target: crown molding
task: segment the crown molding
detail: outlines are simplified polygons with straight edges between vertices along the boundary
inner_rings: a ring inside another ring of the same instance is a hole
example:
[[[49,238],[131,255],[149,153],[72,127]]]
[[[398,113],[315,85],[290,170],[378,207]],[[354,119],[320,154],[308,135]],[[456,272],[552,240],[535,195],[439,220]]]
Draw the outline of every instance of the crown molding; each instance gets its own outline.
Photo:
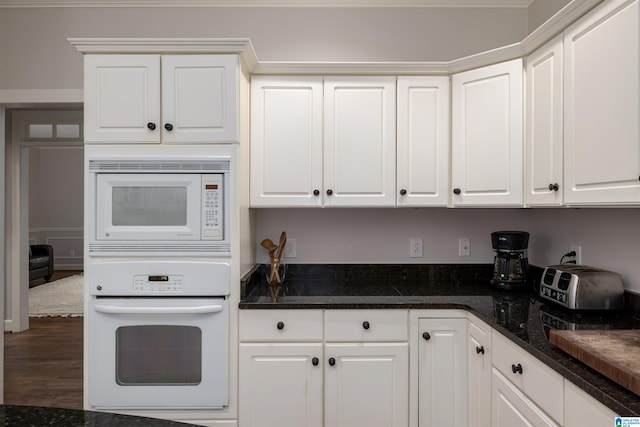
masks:
[[[247,38],[68,38],[67,40],[80,52],[84,54],[137,53],[165,53],[218,54],[236,54],[240,56],[243,67],[250,71],[256,67],[258,62],[256,54],[251,41]]]
[[[231,53],[240,55],[243,66],[249,73],[258,74],[343,75],[347,74],[370,75],[388,75],[393,74],[416,75],[447,75],[529,55],[603,0],[574,0],[558,12],[521,42],[461,58],[442,62],[307,62],[259,61],[249,39],[169,38],[71,38],[67,40],[79,51],[86,54],[109,53]]]
[[[567,27],[604,0],[573,0],[528,36],[520,42],[465,57],[443,62],[382,62],[378,63],[344,62],[333,63],[325,62],[258,62],[257,66],[251,71],[255,74],[357,74],[362,75],[391,74],[424,75],[448,75],[496,63],[527,56],[561,32]]]
[[[122,8],[129,7],[397,7],[427,7],[450,8],[526,8],[535,0],[0,0],[0,8],[58,8],[81,7],[118,7]]]

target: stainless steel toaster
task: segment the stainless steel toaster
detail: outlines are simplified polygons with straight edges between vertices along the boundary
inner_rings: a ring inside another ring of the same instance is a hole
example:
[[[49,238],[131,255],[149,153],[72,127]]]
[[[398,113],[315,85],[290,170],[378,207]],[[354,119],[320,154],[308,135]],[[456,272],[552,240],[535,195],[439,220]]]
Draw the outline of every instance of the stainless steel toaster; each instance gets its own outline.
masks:
[[[548,300],[572,310],[616,310],[623,309],[624,303],[624,289],[620,275],[616,273],[582,265],[566,264],[548,266],[544,270],[540,286],[540,296],[544,299]]]

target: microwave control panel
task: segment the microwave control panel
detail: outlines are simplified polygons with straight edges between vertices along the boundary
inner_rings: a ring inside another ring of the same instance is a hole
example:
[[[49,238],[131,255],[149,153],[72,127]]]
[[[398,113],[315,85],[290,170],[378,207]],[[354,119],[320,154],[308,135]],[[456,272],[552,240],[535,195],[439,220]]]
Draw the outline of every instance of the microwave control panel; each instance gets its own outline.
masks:
[[[202,178],[202,240],[223,240],[223,234],[224,202],[223,183],[223,174],[206,174]]]

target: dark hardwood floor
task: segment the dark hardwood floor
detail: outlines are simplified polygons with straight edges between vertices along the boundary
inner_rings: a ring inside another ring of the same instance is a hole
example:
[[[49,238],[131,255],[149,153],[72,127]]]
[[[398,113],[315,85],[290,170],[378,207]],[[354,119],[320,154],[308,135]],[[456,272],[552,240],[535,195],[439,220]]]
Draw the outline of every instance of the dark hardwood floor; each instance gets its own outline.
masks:
[[[5,345],[4,364],[4,404],[40,406],[79,409],[83,408],[83,318],[56,318],[29,318],[30,328],[25,332],[4,334]],[[53,281],[78,272],[63,271],[54,273]]]

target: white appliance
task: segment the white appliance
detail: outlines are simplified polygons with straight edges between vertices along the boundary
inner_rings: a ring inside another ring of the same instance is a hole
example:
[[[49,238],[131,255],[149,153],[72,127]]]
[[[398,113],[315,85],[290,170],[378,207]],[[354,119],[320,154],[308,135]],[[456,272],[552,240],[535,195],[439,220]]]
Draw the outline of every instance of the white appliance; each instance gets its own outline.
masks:
[[[89,256],[145,255],[176,256],[204,255],[209,256],[230,256],[230,211],[232,156],[220,156],[202,155],[188,157],[171,155],[158,156],[150,149],[151,155],[139,156],[105,156],[87,157],[88,185]]]
[[[90,265],[88,320],[88,388],[87,393],[89,405],[98,410],[197,409],[222,409],[228,405],[229,332],[229,316],[227,296],[229,292],[229,264],[222,262],[197,261],[135,260],[97,262]]]

